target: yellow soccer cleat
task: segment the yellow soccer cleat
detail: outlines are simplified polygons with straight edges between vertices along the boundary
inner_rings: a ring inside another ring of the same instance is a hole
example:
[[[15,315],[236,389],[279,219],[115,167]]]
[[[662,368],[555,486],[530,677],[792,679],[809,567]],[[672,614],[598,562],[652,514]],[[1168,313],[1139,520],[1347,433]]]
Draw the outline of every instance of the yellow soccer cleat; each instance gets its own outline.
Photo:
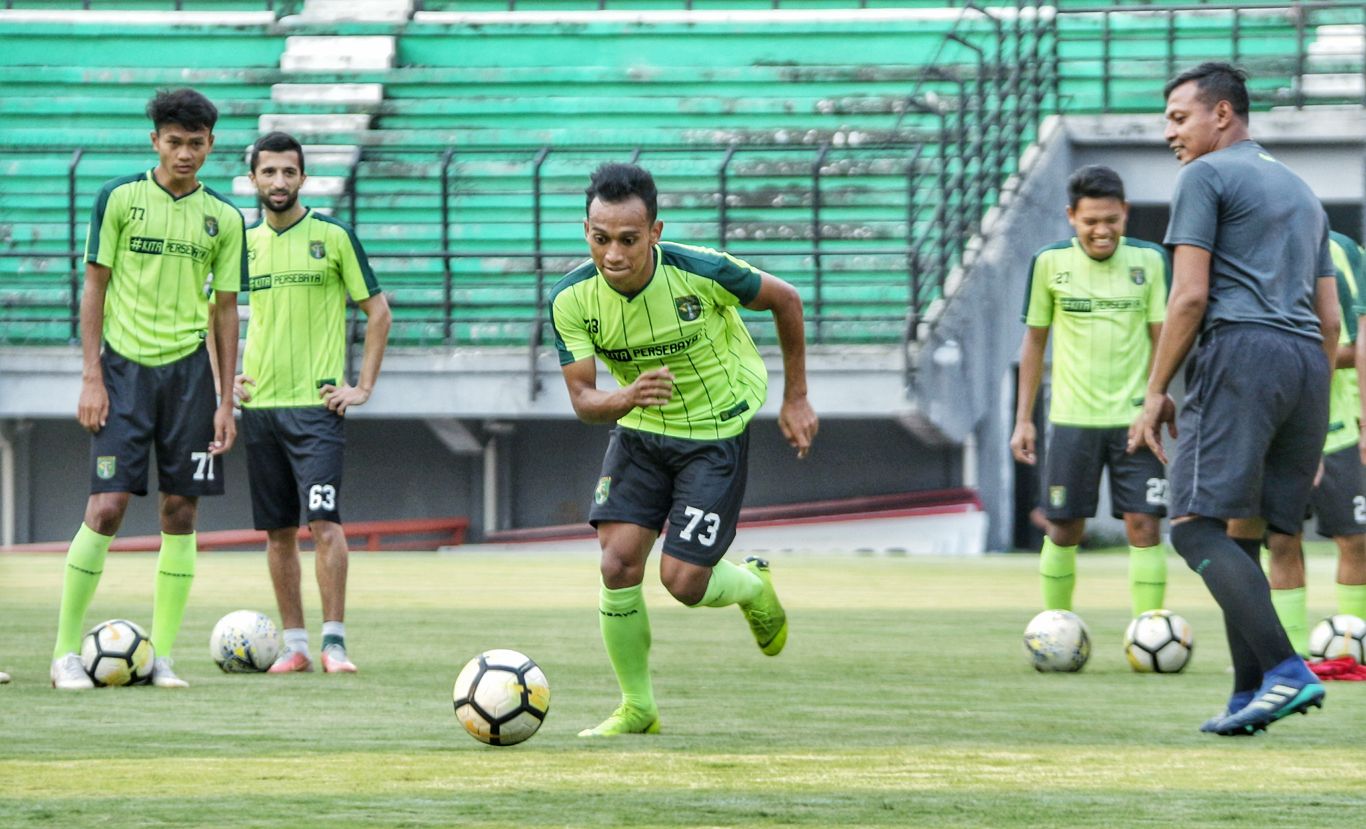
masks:
[[[762,558],[750,557],[745,560],[744,567],[757,575],[762,581],[764,586],[758,597],[746,605],[741,605],[741,609],[763,654],[775,656],[783,650],[788,637],[788,626],[786,614],[773,587],[768,562]]]
[[[660,728],[657,711],[645,711],[623,704],[616,709],[611,715],[596,727],[580,731],[578,737],[602,737],[632,734],[659,734]]]

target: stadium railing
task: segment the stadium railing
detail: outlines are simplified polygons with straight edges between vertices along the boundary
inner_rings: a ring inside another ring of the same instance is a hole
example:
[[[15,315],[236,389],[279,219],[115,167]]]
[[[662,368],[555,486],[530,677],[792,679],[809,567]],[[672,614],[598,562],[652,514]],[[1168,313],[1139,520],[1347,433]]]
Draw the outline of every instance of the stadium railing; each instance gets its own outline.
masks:
[[[1210,58],[1236,60],[1254,71],[1254,105],[1305,107],[1318,101],[1366,104],[1366,94],[1316,90],[1315,77],[1366,76],[1366,34],[1356,52],[1340,47],[1366,19],[1361,3],[1311,2],[1233,6],[1161,4],[1153,7],[1016,4],[1005,11],[965,7],[912,65],[876,75],[881,84],[901,78],[900,92],[841,96],[839,85],[867,71],[859,66],[708,66],[705,81],[685,81],[690,67],[657,67],[659,86],[647,88],[611,69],[584,67],[563,73],[562,84],[595,87],[610,105],[640,109],[638,130],[540,129],[571,116],[555,106],[582,106],[533,94],[545,73],[534,66],[497,69],[507,102],[491,101],[488,69],[447,65],[439,27],[408,26],[407,63],[383,74],[294,78],[318,82],[380,80],[392,94],[375,112],[381,128],[368,133],[354,165],[332,171],[346,182],[332,211],[356,224],[396,308],[396,345],[527,345],[535,352],[550,341],[542,303],[555,277],[584,259],[581,232],[583,178],[601,160],[639,160],[657,172],[673,240],[724,248],[795,282],[807,300],[813,342],[846,343],[911,341],[928,306],[942,296],[945,282],[1045,115],[1054,112],[1157,111],[1162,82],[1179,67]],[[89,200],[101,181],[147,159],[134,149],[146,139],[138,112],[144,95],[168,80],[171,66],[104,69],[41,66],[42,41],[17,42],[13,67],[0,60],[0,77],[32,85],[0,106],[0,343],[62,343],[74,340],[81,278],[79,254]],[[240,31],[233,34],[255,66],[215,69],[209,59],[180,72],[183,82],[214,85],[229,99],[205,180],[219,184],[243,171],[241,157],[226,149],[252,141],[270,84],[289,79],[269,65],[281,49],[278,33]],[[724,123],[705,108],[740,107],[755,126],[688,131],[661,127],[679,109],[651,109],[673,93],[701,123]],[[770,99],[751,97],[726,73],[822,89],[816,99],[782,92]],[[67,112],[71,90],[108,83],[122,90]],[[1335,31],[1336,50],[1314,49],[1323,30]],[[167,40],[177,51],[194,50],[192,40]],[[757,336],[771,338],[771,326],[755,326]]]

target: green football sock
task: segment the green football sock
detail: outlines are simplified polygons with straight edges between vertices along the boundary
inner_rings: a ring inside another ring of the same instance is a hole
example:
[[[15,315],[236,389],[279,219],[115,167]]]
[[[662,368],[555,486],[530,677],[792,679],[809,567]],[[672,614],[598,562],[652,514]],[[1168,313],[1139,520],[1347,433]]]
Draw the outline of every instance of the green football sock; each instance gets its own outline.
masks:
[[[154,595],[153,624],[151,634],[153,648],[157,657],[169,657],[182,622],[194,575],[197,550],[196,534],[174,535],[162,533],[162,545],[158,556]]]
[[[107,552],[114,536],[101,535],[83,523],[69,546],[64,575],[57,638],[53,655],[53,659],[79,650],[84,617],[100,580]]]
[[[600,594],[600,628],[607,652],[621,689],[623,703],[641,710],[652,711],[656,708],[653,693],[648,661],[651,639],[651,633],[641,585],[618,589],[610,589],[603,585]]]
[[[1349,614],[1362,618],[1366,618],[1366,584],[1347,584],[1339,583],[1336,585],[1337,591],[1337,612],[1341,614]]]
[[[1144,612],[1163,608],[1167,575],[1166,547],[1160,544],[1149,547],[1129,546],[1129,577],[1133,615],[1137,616]]]
[[[746,604],[758,596],[763,587],[763,581],[754,573],[749,570],[722,559],[713,568],[704,597],[692,607],[722,607],[734,604]]]
[[[1039,572],[1041,576],[1044,605],[1046,609],[1071,610],[1073,592],[1075,584],[1075,568],[1077,549],[1076,545],[1065,547],[1057,545],[1049,538],[1045,538],[1043,544],[1040,557]]]
[[[1299,655],[1308,656],[1307,591],[1305,587],[1286,589],[1274,589],[1270,591],[1273,606],[1292,646]]]

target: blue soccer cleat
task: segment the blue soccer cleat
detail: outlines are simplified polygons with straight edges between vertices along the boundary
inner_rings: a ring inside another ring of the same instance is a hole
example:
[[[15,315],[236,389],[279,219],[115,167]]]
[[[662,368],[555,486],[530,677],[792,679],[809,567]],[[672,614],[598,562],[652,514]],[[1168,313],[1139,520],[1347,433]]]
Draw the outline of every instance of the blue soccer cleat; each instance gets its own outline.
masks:
[[[1255,695],[1255,691],[1236,691],[1231,696],[1225,710],[1208,719],[1200,728],[1200,732],[1215,733],[1220,722],[1239,711],[1252,701]]]
[[[1310,707],[1322,707],[1325,690],[1318,678],[1304,666],[1304,661],[1297,656],[1292,660],[1286,660],[1266,675],[1254,698],[1246,706],[1218,721],[1210,730],[1223,736],[1235,736],[1252,734],[1265,729],[1272,723],[1294,713],[1307,713]]]

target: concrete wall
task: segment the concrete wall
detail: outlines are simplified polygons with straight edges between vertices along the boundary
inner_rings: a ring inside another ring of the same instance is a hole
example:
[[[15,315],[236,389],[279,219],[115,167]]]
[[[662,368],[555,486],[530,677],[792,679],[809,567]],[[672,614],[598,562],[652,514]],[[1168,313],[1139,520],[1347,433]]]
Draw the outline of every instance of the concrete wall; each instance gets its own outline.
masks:
[[[962,478],[959,451],[925,446],[891,419],[826,420],[810,458],[798,462],[772,420],[757,421],[752,428],[750,477],[745,504],[755,506],[952,487]],[[475,538],[483,532],[483,456],[452,453],[421,419],[356,420],[348,423],[343,512],[345,519],[362,520],[464,515],[472,518]],[[608,437],[609,427],[585,425],[573,420],[510,421],[510,433],[502,435],[501,510],[503,526],[526,527],[584,522]],[[12,420],[5,429],[17,448],[17,542],[68,539],[79,523],[87,494],[89,439],[73,420],[34,420],[15,430]],[[200,529],[238,529],[252,525],[244,455],[239,446],[226,457],[227,495],[202,501]],[[139,535],[157,532],[155,494],[131,504],[121,535]],[[479,424],[470,423],[471,432],[486,438]]]

